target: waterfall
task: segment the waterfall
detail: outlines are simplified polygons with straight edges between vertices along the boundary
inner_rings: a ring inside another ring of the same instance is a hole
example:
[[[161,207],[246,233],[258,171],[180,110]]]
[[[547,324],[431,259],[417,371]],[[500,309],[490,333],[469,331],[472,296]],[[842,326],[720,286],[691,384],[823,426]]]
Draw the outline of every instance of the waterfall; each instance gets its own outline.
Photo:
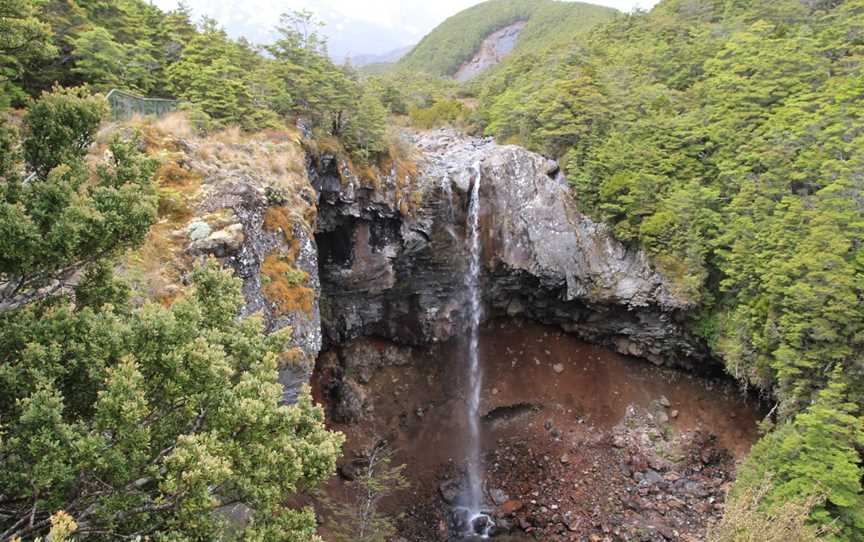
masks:
[[[452,223],[454,217],[453,197],[452,186],[452,182],[449,176],[445,175],[442,180],[442,190],[446,199],[447,203],[447,207],[448,217]]]
[[[482,501],[482,468],[480,456],[479,413],[482,382],[482,374],[478,359],[479,339],[479,328],[482,316],[481,298],[479,281],[481,250],[479,227],[479,196],[480,176],[478,167],[472,188],[468,212],[467,237],[469,253],[468,272],[466,276],[466,288],[469,300],[469,324],[468,369],[469,373],[468,412],[469,441],[468,446],[468,480],[469,484],[468,507],[471,512],[479,514]]]
[[[482,309],[480,285],[481,257],[481,245],[479,221],[480,209],[480,181],[481,177],[480,164],[475,165],[475,177],[471,188],[466,231],[469,257],[466,279],[466,289],[468,296],[469,324],[468,359],[468,385],[467,418],[469,433],[467,447],[467,479],[468,485],[465,505],[467,514],[465,525],[468,535],[477,535],[486,536],[492,526],[491,520],[483,511],[483,470],[481,456],[480,425],[480,405],[483,376],[479,360],[479,330],[482,318]]]

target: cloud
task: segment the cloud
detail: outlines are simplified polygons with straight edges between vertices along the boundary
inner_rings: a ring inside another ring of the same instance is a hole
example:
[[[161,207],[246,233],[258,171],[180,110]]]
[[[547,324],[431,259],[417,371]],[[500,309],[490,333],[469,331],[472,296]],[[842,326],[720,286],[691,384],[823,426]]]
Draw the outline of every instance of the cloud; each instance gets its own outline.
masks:
[[[292,10],[309,9],[329,25],[324,31],[329,35],[332,50],[336,55],[349,54],[380,53],[402,46],[413,44],[445,19],[468,7],[479,3],[483,0],[348,0],[291,0],[275,2],[267,0],[186,0],[196,16],[208,15],[219,21],[234,37],[245,36],[254,41],[268,41],[281,13]],[[660,0],[593,0],[592,3],[606,5],[624,11],[629,11],[637,6],[648,10]],[[155,0],[156,5],[164,9],[174,9],[177,5],[177,0]]]

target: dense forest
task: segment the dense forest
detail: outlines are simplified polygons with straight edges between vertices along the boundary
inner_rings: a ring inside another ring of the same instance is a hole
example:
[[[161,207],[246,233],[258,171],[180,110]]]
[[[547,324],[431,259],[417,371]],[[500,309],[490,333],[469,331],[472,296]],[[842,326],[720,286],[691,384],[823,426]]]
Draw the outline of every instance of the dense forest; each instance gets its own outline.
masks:
[[[140,246],[162,213],[164,204],[153,177],[161,161],[146,153],[138,134],[114,135],[101,158],[89,153],[110,113],[102,93],[114,86],[152,96],[177,97],[190,106],[186,112],[202,131],[237,124],[249,130],[283,126],[301,110],[311,131],[339,137],[357,159],[367,159],[381,147],[386,111],[351,74],[331,64],[308,13],[287,14],[267,56],[247,43],[233,41],[209,19],[193,25],[185,8],[166,14],[141,1],[97,2],[11,0],[0,4],[0,102],[17,110],[0,121],[0,469],[0,540],[33,540],[46,534],[51,541],[90,539],[211,540],[224,533],[225,511],[238,502],[250,507],[249,523],[237,537],[246,540],[316,540],[317,519],[310,508],[297,510],[285,503],[285,497],[332,477],[343,437],[324,428],[324,414],[306,391],[295,406],[283,405],[279,374],[289,337],[284,333],[265,335],[262,318],[236,319],[243,301],[239,280],[208,262],[193,271],[186,294],[168,307],[153,301],[134,300],[127,280],[115,274],[119,256]]]
[[[369,77],[330,62],[319,26],[310,13],[286,13],[278,27],[279,40],[263,47],[231,38],[210,18],[195,23],[185,7],[166,13],[141,0],[0,0],[0,111],[0,175],[0,540],[48,534],[57,542],[73,531],[85,539],[208,539],[220,526],[213,510],[238,501],[257,509],[243,540],[315,540],[315,513],[286,506],[283,496],[332,476],[343,437],[325,430],[323,413],[305,394],[296,409],[280,405],[277,368],[285,337],[262,335],[259,319],[235,320],[243,299],[236,279],[206,264],[195,271],[189,295],[171,306],[131,303],[128,286],[112,272],[116,256],[140,244],[158,216],[153,163],[133,138],[113,140],[108,155],[95,163],[86,154],[108,112],[101,94],[115,87],[149,96],[179,99],[201,133],[231,125],[254,131],[300,124],[316,139],[334,139],[358,163],[372,163],[388,153],[388,123],[427,128],[448,124],[528,148],[561,161],[580,209],[610,226],[619,240],[644,248],[693,309],[690,324],[743,387],[755,389],[774,405],[762,438],[741,468],[731,499],[745,498],[769,482],[757,505],[765,518],[792,503],[810,503],[810,528],[830,541],[864,541],[864,303],[864,0],[664,0],[650,12],[619,14],[581,4],[492,0],[444,23],[388,73]],[[463,87],[448,78],[489,33],[518,20],[530,21],[513,56]],[[728,526],[735,540],[759,540],[759,522]],[[85,277],[73,288],[49,288],[75,275]]]
[[[501,28],[520,21],[527,21],[526,27],[520,35],[517,46],[519,51],[525,51],[537,47],[548,47],[559,39],[570,39],[597,24],[611,20],[616,13],[614,9],[578,2],[560,2],[553,0],[498,0],[493,2],[484,2],[468,9],[442,23],[427,36],[407,55],[398,62],[398,68],[402,70],[426,72],[437,76],[449,76],[454,74],[463,63],[471,59],[486,37]]]
[[[625,15],[561,46],[514,55],[471,88],[481,103],[473,113],[479,128],[501,140],[522,144],[562,160],[578,204],[588,213],[610,224],[618,238],[645,247],[698,311],[693,323],[734,377],[776,398],[775,427],[753,451],[741,473],[739,487],[761,484],[771,472],[776,488],[765,498],[772,504],[823,491],[827,501],[813,515],[816,522],[838,526],[838,540],[860,540],[864,529],[861,456],[864,434],[861,411],[864,394],[862,233],[862,82],[864,75],[864,3],[857,1],[804,1],[666,0],[649,13]]]

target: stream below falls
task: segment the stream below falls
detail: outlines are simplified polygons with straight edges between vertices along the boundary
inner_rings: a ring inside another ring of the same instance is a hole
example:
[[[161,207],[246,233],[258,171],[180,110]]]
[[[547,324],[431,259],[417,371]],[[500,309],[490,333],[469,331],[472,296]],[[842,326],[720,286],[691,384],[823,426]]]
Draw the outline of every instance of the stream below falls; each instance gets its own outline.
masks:
[[[757,401],[741,392],[732,382],[665,369],[582,342],[554,328],[519,320],[502,320],[487,324],[480,330],[478,360],[484,376],[480,396],[480,458],[484,475],[483,500],[491,509],[497,533],[518,540],[701,540],[708,522],[719,515],[725,493],[733,478],[735,464],[758,438],[757,424],[763,413]],[[467,488],[470,426],[464,412],[470,397],[465,366],[465,339],[421,348],[398,347],[387,341],[362,339],[322,354],[313,377],[313,393],[327,408],[330,425],[348,436],[340,479],[332,482],[328,490],[338,498],[352,459],[375,440],[384,439],[396,450],[395,463],[404,465],[411,488],[384,500],[383,508],[399,519],[399,536],[406,541],[462,540],[452,512]]]

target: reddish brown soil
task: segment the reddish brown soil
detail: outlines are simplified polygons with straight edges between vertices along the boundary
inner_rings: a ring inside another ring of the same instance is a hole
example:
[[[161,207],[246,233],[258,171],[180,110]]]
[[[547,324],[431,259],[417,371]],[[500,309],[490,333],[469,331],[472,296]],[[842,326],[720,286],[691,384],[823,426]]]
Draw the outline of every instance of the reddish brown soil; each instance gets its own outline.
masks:
[[[756,426],[760,413],[757,406],[728,382],[705,379],[654,366],[579,341],[555,329],[527,323],[495,323],[482,330],[480,359],[485,373],[482,411],[489,414],[482,427],[488,489],[507,502],[499,507],[500,522],[532,540],[700,540],[707,523],[720,512],[723,495],[734,470],[734,460],[743,456],[758,436]],[[364,421],[351,425],[330,424],[348,435],[346,459],[375,439],[386,438],[398,451],[396,461],[406,464],[411,489],[384,502],[385,509],[404,518],[399,522],[401,538],[412,541],[448,540],[448,509],[439,492],[442,481],[459,479],[464,455],[464,344],[437,345],[427,351],[405,350],[411,365],[379,369],[365,387],[367,412]],[[323,362],[313,379],[316,397],[326,404],[334,368]],[[334,481],[329,492],[338,498],[342,481]]]

